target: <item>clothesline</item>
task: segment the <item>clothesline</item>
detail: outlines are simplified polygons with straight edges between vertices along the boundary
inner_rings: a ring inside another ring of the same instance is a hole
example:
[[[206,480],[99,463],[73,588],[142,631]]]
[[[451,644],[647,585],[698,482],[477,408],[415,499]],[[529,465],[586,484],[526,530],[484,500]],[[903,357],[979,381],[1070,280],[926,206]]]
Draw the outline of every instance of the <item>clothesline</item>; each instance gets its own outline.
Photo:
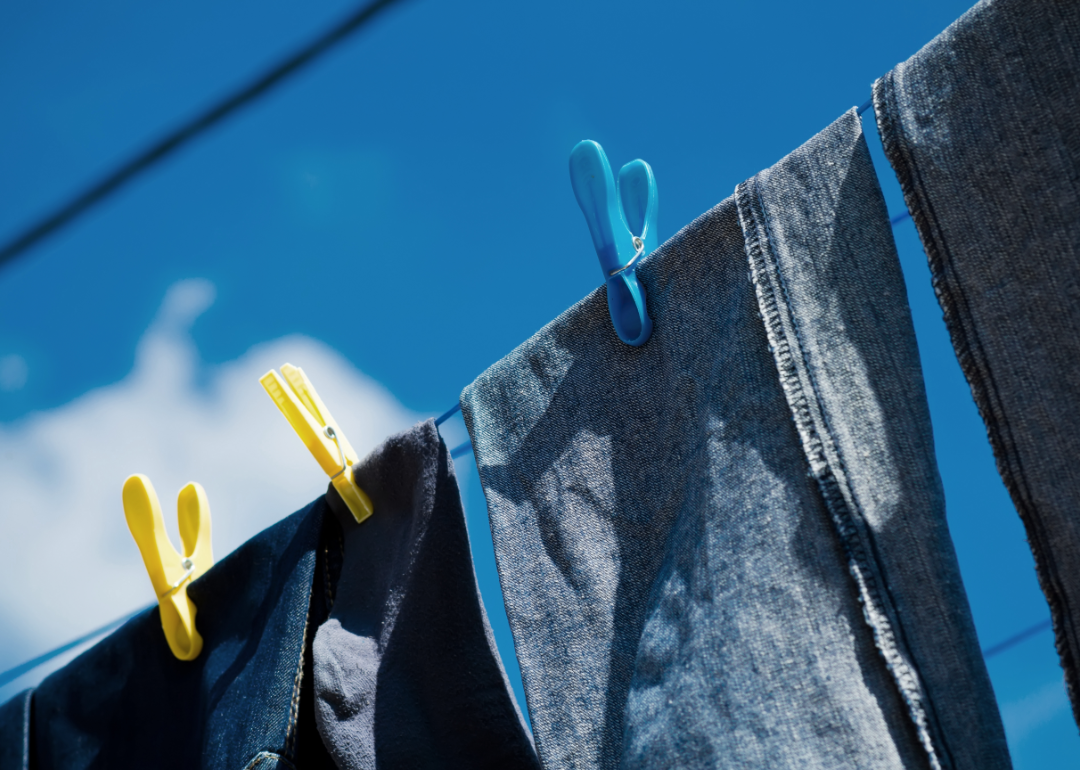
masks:
[[[128,614],[39,656],[0,673],[0,689],[6,685],[34,669],[77,647],[111,631],[137,615],[157,605],[153,604]],[[989,659],[1052,627],[1051,619],[1045,619],[982,651],[983,659]],[[459,401],[435,420],[435,425],[439,427],[462,409]],[[451,451],[451,458],[456,459],[468,453],[472,449],[471,440],[467,439]],[[910,217],[910,212],[906,210],[889,219],[893,228]],[[858,110],[860,115],[869,106],[869,102]]]
[[[451,458],[456,459],[468,453],[472,447],[470,439],[466,439],[463,443],[457,446],[451,450]],[[459,402],[445,412],[435,420],[436,427],[440,426],[462,409]],[[890,224],[894,227],[911,217],[910,212],[906,209],[901,213],[890,218]],[[868,102],[859,109],[859,115],[871,104]]]
[[[122,617],[39,656],[0,673],[0,688],[4,686],[34,669],[77,647],[111,631],[137,615],[157,605],[150,605]],[[1039,622],[996,644],[982,651],[983,657],[988,659],[1051,627],[1051,621],[1047,619]],[[452,459],[458,459],[472,450],[471,440],[467,438],[464,442],[453,448],[450,452]],[[439,427],[462,409],[459,401],[435,420],[435,425]],[[890,217],[890,223],[893,228],[912,216],[906,208],[902,213]],[[873,105],[869,100],[858,108],[857,114],[861,116]],[[379,2],[369,6],[374,8],[386,4]]]

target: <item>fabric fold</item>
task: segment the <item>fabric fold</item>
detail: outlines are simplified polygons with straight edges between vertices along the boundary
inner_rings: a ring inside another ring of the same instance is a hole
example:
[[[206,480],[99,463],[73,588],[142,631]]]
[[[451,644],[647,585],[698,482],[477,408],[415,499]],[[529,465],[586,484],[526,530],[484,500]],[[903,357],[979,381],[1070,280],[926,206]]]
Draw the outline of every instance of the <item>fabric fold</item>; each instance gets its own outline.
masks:
[[[376,513],[358,526],[331,486],[326,496],[342,528],[341,571],[329,617],[316,632],[313,648],[316,720],[323,740],[340,770],[364,770],[372,768],[538,768],[534,749],[503,668],[477,587],[465,520],[452,462],[433,421],[429,420],[388,440],[353,469],[356,480],[372,500]]]
[[[976,765],[952,760],[953,747],[975,742],[997,747],[998,756],[1007,757],[999,714],[990,708],[960,714],[948,705],[954,697],[973,704],[992,697],[946,522],[918,353],[899,261],[880,257],[895,252],[882,197],[865,193],[876,185],[855,114],[848,114],[833,131],[823,133],[773,167],[739,186],[736,195],[757,300],[781,383],[810,468],[839,535],[877,647],[893,677],[932,767],[994,766],[984,759]]]
[[[189,594],[199,610],[197,623],[205,645],[198,659],[186,663],[173,657],[163,637],[157,607],[135,618],[63,668],[46,678],[32,694],[34,766],[40,770],[104,767],[215,768],[272,767],[293,768],[298,756],[297,725],[307,622],[325,501],[321,498],[245,543],[190,585]]]
[[[956,353],[986,427],[1000,473],[1023,522],[1053,619],[1057,645],[1076,717],[1080,720],[1080,575],[1074,566],[1080,559],[1080,466],[1080,425],[1075,417],[1080,379],[1080,5],[1059,0],[983,0],[919,52],[874,84],[874,107],[886,155],[896,173],[929,261],[933,282]]]
[[[480,376],[461,396],[488,504],[496,553],[540,758],[547,767],[1009,767],[1003,735],[948,538],[909,310],[881,195],[854,110],[666,242],[638,267],[655,325],[650,341],[638,349],[621,344],[612,329],[601,287]],[[941,712],[964,715],[983,731],[963,730]],[[774,326],[781,300],[790,324],[780,335]],[[944,653],[940,661],[925,657],[934,643]],[[761,302],[766,288],[775,294],[773,306]]]
[[[376,514],[358,526],[334,490],[246,542],[189,586],[205,647],[193,662],[178,661],[168,649],[156,608],[139,615],[40,684],[0,706],[0,767],[67,770],[131,768],[253,770],[460,767],[536,768],[538,760],[506,678],[478,592],[459,493],[447,451],[430,420],[389,440],[356,466],[356,477],[375,502]]]

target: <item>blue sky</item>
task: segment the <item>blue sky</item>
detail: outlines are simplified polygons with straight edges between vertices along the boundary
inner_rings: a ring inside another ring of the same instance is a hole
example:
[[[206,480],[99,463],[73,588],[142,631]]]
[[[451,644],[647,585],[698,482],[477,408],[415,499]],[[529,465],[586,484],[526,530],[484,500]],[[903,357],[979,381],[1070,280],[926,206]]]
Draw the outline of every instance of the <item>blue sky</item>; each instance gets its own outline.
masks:
[[[182,424],[154,422],[172,406],[228,445],[229,431],[286,430],[252,379],[248,414],[242,379],[274,356],[299,356],[321,391],[335,388],[350,414],[326,399],[358,449],[418,415],[442,413],[478,374],[599,283],[600,271],[567,177],[568,151],[583,137],[600,141],[616,167],[638,156],[651,163],[659,183],[661,240],[730,194],[737,183],[776,161],[868,95],[872,81],[918,49],[968,8],[965,1],[692,3],[570,2],[534,4],[405,0],[361,34],[147,174],[49,241],[0,270],[0,454],[15,468],[51,435],[57,457],[115,456],[81,481],[116,492],[93,503],[112,524],[80,517],[116,537],[84,551],[87,598],[65,623],[42,618],[63,611],[64,568],[30,592],[36,613],[0,592],[0,669],[151,598],[108,588],[139,559],[122,526],[119,485],[150,450],[129,448],[118,414],[140,415],[144,440],[166,446]],[[185,118],[232,90],[355,7],[347,2],[79,3],[0,5],[0,216],[1,242]],[[923,359],[950,521],[982,643],[989,646],[1047,616],[1018,519],[997,476],[982,426],[948,344],[916,234],[909,221],[896,230]],[[990,661],[1017,767],[1059,766],[1080,750],[1049,635],[1044,632]],[[0,530],[46,553],[57,535],[55,508],[84,504],[60,468],[24,484],[22,503],[0,502]],[[459,462],[480,579],[504,652],[511,660],[479,484],[471,458]],[[324,484],[313,461],[262,431],[258,441],[233,440],[296,474],[284,499],[303,501]],[[187,453],[150,453],[160,476],[215,477],[195,437]],[[238,513],[215,546],[219,555],[267,522]],[[218,522],[244,503],[205,484]],[[894,178],[877,152],[878,171],[892,212],[903,210]],[[95,592],[117,598],[94,603],[95,559],[122,566]],[[72,424],[98,426],[79,437],[56,439]],[[154,362],[171,362],[174,379],[152,377]]]

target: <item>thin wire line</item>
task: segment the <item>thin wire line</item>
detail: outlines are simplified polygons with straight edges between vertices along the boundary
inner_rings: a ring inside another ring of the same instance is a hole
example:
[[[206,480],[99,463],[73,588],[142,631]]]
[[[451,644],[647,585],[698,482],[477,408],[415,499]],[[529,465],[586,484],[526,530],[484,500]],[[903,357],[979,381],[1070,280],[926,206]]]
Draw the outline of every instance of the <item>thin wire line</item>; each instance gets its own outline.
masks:
[[[143,612],[156,605],[151,605],[114,621],[68,643],[6,671],[0,673],[0,688],[8,684],[24,674],[66,652],[110,631]],[[982,651],[983,659],[989,659],[1052,627],[1051,619],[1046,619]],[[451,458],[456,459],[471,450],[471,441],[467,440],[451,451]]]
[[[456,459],[468,453],[472,448],[471,440],[466,438],[466,441],[452,450],[451,451],[451,458]]]
[[[61,646],[5,671],[0,674],[0,687],[7,685],[24,674],[64,653],[97,637],[106,634],[127,621],[157,605],[153,604],[126,615]]]
[[[435,425],[440,426],[461,409],[460,401],[435,420]],[[911,213],[906,208],[903,212],[890,218],[890,225],[894,227],[911,217]],[[453,450],[450,455],[455,459],[462,454],[463,454],[467,444],[471,447],[468,441]],[[860,114],[868,108],[871,103],[869,100],[866,104],[859,108]]]
[[[377,0],[233,97],[181,129],[149,151],[123,167],[101,183],[0,251],[0,265],[72,219],[134,176],[231,112],[259,95],[361,26],[378,12],[397,0]],[[61,654],[111,630],[145,610],[140,610],[0,674],[0,687]],[[984,658],[990,658],[1051,626],[1048,619],[1023,631],[983,652]],[[451,451],[451,459],[457,459],[472,450],[471,440],[467,439]],[[435,420],[435,425],[440,426],[462,409],[459,401]],[[894,227],[912,215],[906,210],[891,218],[889,223]],[[868,101],[858,109],[858,115],[863,114],[872,104]]]
[[[435,424],[437,427],[445,422],[461,409],[460,402],[458,402],[443,414],[435,420]]]
[[[1052,619],[1046,619],[981,652],[984,658],[988,659],[1002,652],[1039,633],[1052,627]]]
[[[0,249],[0,266],[26,251],[51,234],[65,226],[129,182],[237,110],[259,98],[360,29],[397,0],[374,0],[345,19],[232,94],[179,127],[156,143],[122,164],[116,169],[25,230]]]

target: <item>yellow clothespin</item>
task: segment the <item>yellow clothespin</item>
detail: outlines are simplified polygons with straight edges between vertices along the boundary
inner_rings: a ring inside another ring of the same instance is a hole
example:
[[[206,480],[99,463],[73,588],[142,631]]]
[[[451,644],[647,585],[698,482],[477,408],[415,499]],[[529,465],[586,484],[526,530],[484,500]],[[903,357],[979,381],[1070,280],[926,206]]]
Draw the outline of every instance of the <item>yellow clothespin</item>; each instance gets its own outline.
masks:
[[[373,508],[369,497],[356,483],[353,477],[352,465],[357,462],[358,457],[301,369],[286,363],[281,368],[281,376],[273,369],[260,378],[260,382],[325,472],[358,523],[362,522],[372,514]]]
[[[140,551],[159,603],[162,627],[169,646],[176,658],[183,661],[194,660],[201,652],[203,641],[195,627],[196,607],[186,594],[189,582],[205,573],[213,564],[209,505],[205,492],[199,483],[189,483],[180,492],[178,498],[178,518],[184,556],[177,553],[168,536],[158,498],[150,480],[141,473],[129,477],[124,483],[122,496],[127,523]]]

